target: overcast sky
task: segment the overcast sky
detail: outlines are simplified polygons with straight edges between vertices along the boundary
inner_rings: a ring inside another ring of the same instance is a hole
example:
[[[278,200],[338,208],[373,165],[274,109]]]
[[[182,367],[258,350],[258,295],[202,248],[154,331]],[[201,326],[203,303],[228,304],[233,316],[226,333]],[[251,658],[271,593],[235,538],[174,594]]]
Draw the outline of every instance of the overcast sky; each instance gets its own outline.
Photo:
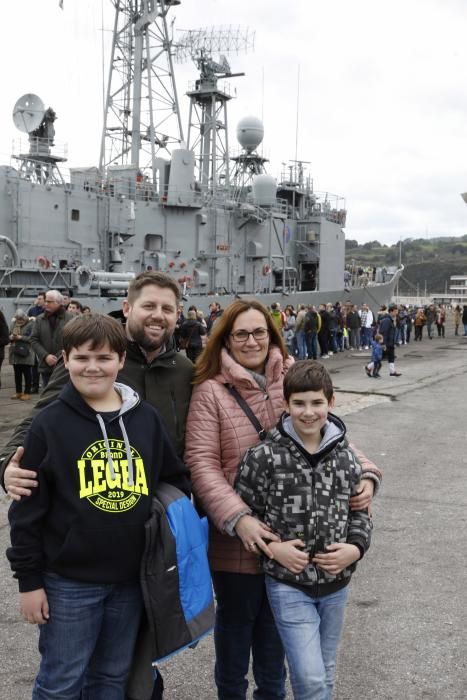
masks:
[[[229,58],[233,72],[245,72],[247,76],[230,80],[238,98],[230,103],[230,140],[235,143],[235,127],[240,117],[251,114],[264,118],[263,154],[270,159],[268,171],[278,178],[282,163],[295,158],[297,141],[297,158],[309,161],[315,189],[344,196],[348,211],[346,235],[361,242],[375,239],[388,244],[400,239],[467,234],[467,207],[458,195],[467,189],[467,3],[463,0],[229,0],[184,0],[170,12],[180,30],[210,26],[238,25],[257,31],[254,51]],[[98,165],[102,117],[102,25],[107,44],[114,14],[110,0],[65,0],[62,11],[57,0],[18,0],[2,4],[0,53],[1,65],[0,163],[8,163],[13,140],[22,136],[14,127],[11,116],[14,104],[23,93],[34,92],[57,112],[56,143],[68,143],[69,166]],[[188,80],[196,78],[196,68],[189,64],[179,69],[178,92],[183,97]]]

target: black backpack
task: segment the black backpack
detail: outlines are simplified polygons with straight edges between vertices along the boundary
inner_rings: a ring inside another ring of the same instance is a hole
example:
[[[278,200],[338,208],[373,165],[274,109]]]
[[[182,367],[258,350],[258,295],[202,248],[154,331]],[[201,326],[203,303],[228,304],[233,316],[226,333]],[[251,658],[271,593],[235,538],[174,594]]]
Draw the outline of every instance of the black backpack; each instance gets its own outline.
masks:
[[[318,326],[317,321],[316,312],[308,312],[305,317],[304,330],[307,333],[313,332],[317,332],[317,328]]]

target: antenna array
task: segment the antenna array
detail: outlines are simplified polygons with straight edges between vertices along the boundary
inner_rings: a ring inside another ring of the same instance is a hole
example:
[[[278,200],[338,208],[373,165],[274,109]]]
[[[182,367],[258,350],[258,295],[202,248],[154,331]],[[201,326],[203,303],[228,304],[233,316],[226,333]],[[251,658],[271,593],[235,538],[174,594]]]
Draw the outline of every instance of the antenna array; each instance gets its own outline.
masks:
[[[211,56],[216,53],[234,53],[247,52],[254,49],[255,36],[255,32],[248,28],[243,28],[239,26],[229,26],[227,27],[209,27],[186,31],[178,42],[175,51],[175,58],[176,62],[181,63],[197,56],[202,52]]]

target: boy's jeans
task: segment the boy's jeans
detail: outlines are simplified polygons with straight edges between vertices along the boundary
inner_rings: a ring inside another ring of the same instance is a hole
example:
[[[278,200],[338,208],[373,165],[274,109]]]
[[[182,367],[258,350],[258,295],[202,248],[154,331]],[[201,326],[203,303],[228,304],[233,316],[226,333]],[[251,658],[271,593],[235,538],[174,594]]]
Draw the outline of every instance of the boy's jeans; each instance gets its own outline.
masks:
[[[287,658],[294,700],[331,700],[334,682],[337,649],[342,630],[349,586],[344,587],[335,593],[318,598],[312,598],[298,589],[283,583],[266,575],[266,586],[269,599],[278,630],[282,640]]]
[[[32,699],[91,700],[124,700],[126,680],[131,663],[142,610],[142,599],[139,583],[119,584],[90,584],[69,580],[53,574],[44,575],[44,582],[50,610],[49,622],[39,627],[39,650],[42,656],[40,667],[33,690]]]
[[[284,700],[286,696],[285,685],[286,676],[284,650],[274,622],[266,593],[264,575],[245,574],[213,571],[212,575],[217,604],[214,637],[216,653],[215,676],[219,700],[246,700],[248,684],[247,677],[251,651],[253,672],[256,688],[253,693],[253,700]]]

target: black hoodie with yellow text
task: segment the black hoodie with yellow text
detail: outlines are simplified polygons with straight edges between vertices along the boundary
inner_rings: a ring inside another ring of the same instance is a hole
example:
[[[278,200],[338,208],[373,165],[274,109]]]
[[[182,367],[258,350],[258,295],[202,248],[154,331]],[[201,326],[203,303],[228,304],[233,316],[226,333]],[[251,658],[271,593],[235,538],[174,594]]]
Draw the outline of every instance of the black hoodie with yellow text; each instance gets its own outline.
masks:
[[[9,512],[12,546],[6,552],[22,593],[43,587],[42,576],[44,572],[51,572],[72,580],[90,583],[120,583],[138,580],[144,544],[144,526],[149,517],[152,495],[157,494],[157,485],[160,480],[171,483],[189,495],[189,479],[187,470],[176,454],[157,411],[147,403],[140,401],[137,393],[124,384],[114,384],[122,399],[121,411],[100,414],[90,408],[70,382],[61,391],[58,399],[44,409],[34,420],[28,433],[21,467],[37,470],[39,485],[30,496],[12,503]]]

